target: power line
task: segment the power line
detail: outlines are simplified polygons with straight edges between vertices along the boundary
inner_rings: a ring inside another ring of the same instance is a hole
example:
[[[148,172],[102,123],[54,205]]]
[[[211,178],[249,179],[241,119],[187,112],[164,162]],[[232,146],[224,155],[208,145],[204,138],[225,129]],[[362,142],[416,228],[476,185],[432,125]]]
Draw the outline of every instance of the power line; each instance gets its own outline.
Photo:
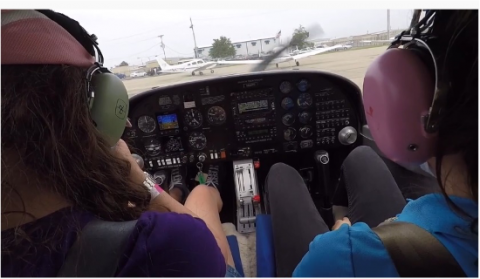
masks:
[[[109,60],[126,59],[133,57],[148,51],[154,48],[159,46],[160,44],[161,43],[156,43],[150,47],[149,48],[144,50],[127,56],[127,55],[121,57],[109,58]],[[190,55],[192,54],[181,53],[171,48],[166,45],[165,46],[166,48],[178,54],[185,55]]]
[[[155,43],[154,45],[149,48],[131,55],[127,56],[118,57],[114,58],[108,58],[112,60],[121,59],[129,58],[148,51],[159,45],[159,43]]]
[[[156,28],[145,32],[134,34],[127,36],[120,37],[113,39],[105,41],[105,42],[109,42],[116,41],[128,38],[130,38],[142,35],[147,34],[156,30],[158,30],[158,28]]]
[[[159,37],[157,36],[152,36],[154,37],[149,37],[142,40],[136,40],[135,43],[140,42],[146,41],[154,39],[156,39]]]
[[[154,39],[156,39],[159,37],[157,36],[151,36],[153,37],[149,37],[141,40],[136,40],[131,42],[133,45],[133,43],[137,43],[146,41],[150,41]],[[121,43],[124,44],[126,44],[126,42]]]
[[[288,10],[283,10],[279,11],[271,11],[263,13],[246,15],[236,16],[217,17],[215,18],[196,18],[195,16],[195,20],[201,21],[205,21],[221,19],[228,19],[237,18],[252,17],[269,14],[287,12],[291,12]]]
[[[171,27],[175,25],[177,25],[185,23],[185,20],[183,20],[178,22],[162,26],[156,27],[147,31],[140,33],[138,33],[121,37],[119,37],[105,41],[105,42],[109,42],[116,41],[120,40],[134,37],[150,33],[154,31],[158,31],[159,29],[160,28],[165,29],[163,28]]]
[[[177,51],[175,51],[175,50],[171,48],[166,45],[165,46],[166,48],[178,54],[185,55],[191,55],[191,53],[189,54],[181,53]]]

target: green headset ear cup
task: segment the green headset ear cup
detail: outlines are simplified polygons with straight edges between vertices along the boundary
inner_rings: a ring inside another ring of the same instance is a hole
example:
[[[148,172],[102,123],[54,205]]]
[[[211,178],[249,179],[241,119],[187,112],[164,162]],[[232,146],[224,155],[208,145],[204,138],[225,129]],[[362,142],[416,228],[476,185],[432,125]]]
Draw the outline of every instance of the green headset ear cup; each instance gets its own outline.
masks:
[[[93,103],[90,109],[90,113],[93,120],[96,124],[96,126],[99,131],[112,146],[116,144],[124,132],[128,114],[129,106],[128,93],[122,81],[118,77],[111,73],[101,73],[93,75],[91,82],[91,86],[94,92],[94,96]]]

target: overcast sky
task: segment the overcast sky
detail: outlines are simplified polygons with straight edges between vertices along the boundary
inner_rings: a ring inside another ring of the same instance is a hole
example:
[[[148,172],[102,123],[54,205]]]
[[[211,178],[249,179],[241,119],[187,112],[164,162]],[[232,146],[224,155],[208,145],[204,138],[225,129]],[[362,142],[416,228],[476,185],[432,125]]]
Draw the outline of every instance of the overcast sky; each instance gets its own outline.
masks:
[[[324,37],[331,38],[363,34],[386,30],[387,20],[387,10],[341,10],[325,9],[319,10],[313,9],[305,10],[299,9],[292,4],[292,8],[280,10],[200,10],[104,10],[57,10],[79,21],[89,32],[98,35],[100,46],[105,57],[106,66],[110,67],[118,64],[124,60],[130,63],[138,63],[147,61],[157,55],[163,55],[160,45],[159,35],[164,35],[165,52],[167,57],[182,57],[193,56],[194,45],[189,18],[192,17],[198,47],[211,45],[213,39],[223,35],[229,37],[233,42],[266,37],[274,37],[280,29],[284,38],[290,36],[295,28],[301,24],[307,26],[317,23],[321,25],[325,33]],[[390,10],[390,23],[392,29],[404,28],[408,26],[413,10]]]

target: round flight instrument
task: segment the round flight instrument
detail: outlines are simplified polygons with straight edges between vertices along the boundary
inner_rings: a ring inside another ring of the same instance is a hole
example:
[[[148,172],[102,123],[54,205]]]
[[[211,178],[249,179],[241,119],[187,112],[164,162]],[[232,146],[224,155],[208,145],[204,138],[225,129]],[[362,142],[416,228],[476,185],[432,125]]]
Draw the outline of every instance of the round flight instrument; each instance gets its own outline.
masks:
[[[284,130],[284,139],[287,141],[291,141],[295,139],[296,137],[296,130],[294,128],[290,127]]]
[[[179,139],[177,138],[171,138],[167,141],[166,145],[165,150],[166,148],[166,152],[174,152],[178,151],[181,147],[181,143]]]
[[[198,128],[202,125],[203,121],[203,117],[201,113],[196,109],[191,109],[187,111],[184,118],[187,125],[192,128]]]
[[[160,105],[162,109],[169,109],[172,105],[172,99],[167,95],[161,95],[158,100]]]
[[[222,107],[218,106],[214,106],[210,108],[209,107],[207,114],[207,118],[209,123],[213,125],[220,125],[226,122],[226,113],[224,109]]]
[[[304,111],[298,114],[298,115],[300,123],[305,124],[307,124],[312,119],[312,115],[311,113],[307,111]]]
[[[145,133],[151,133],[154,131],[157,124],[153,117],[147,116],[142,116],[138,118],[137,124],[138,126],[141,131]]]
[[[308,108],[313,104],[313,100],[312,96],[308,93],[303,93],[301,94],[300,94],[297,100],[297,105],[302,109],[306,109]]]
[[[287,94],[291,92],[292,88],[292,84],[291,83],[287,81],[283,81],[280,85],[279,90],[280,88],[280,90],[283,94]]]
[[[295,123],[295,117],[290,113],[285,114],[282,118],[282,123],[286,126],[290,126]]]
[[[288,110],[294,107],[294,103],[292,99],[288,97],[287,97],[282,100],[281,105],[283,109]]]
[[[207,141],[206,137],[203,132],[192,132],[189,137],[189,143],[190,147],[196,150],[201,150],[205,148]]]
[[[155,138],[149,138],[144,141],[144,145],[146,152],[149,156],[156,156],[160,154],[161,150],[161,144],[159,140]]]
[[[300,136],[305,139],[311,137],[313,133],[312,127],[307,125],[308,126],[305,126],[299,129],[300,133]]]
[[[297,89],[301,92],[306,92],[310,87],[310,83],[305,79],[300,80],[297,84]]]

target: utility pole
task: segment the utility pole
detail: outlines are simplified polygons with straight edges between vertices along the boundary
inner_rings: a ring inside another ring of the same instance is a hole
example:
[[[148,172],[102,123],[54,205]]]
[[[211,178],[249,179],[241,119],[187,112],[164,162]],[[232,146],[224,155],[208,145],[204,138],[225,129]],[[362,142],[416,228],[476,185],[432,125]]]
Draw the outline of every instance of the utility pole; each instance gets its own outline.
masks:
[[[192,29],[194,44],[194,52],[195,58],[198,58],[198,50],[196,40],[194,29],[193,23],[191,17],[190,18],[191,25],[190,28]]]
[[[161,45],[160,45],[163,50],[165,62],[167,60],[166,57],[165,50],[165,46],[163,42],[163,36],[165,35],[161,35],[157,36],[161,39]]]
[[[390,11],[391,10],[387,9],[387,37],[388,35],[387,40],[390,39]]]

